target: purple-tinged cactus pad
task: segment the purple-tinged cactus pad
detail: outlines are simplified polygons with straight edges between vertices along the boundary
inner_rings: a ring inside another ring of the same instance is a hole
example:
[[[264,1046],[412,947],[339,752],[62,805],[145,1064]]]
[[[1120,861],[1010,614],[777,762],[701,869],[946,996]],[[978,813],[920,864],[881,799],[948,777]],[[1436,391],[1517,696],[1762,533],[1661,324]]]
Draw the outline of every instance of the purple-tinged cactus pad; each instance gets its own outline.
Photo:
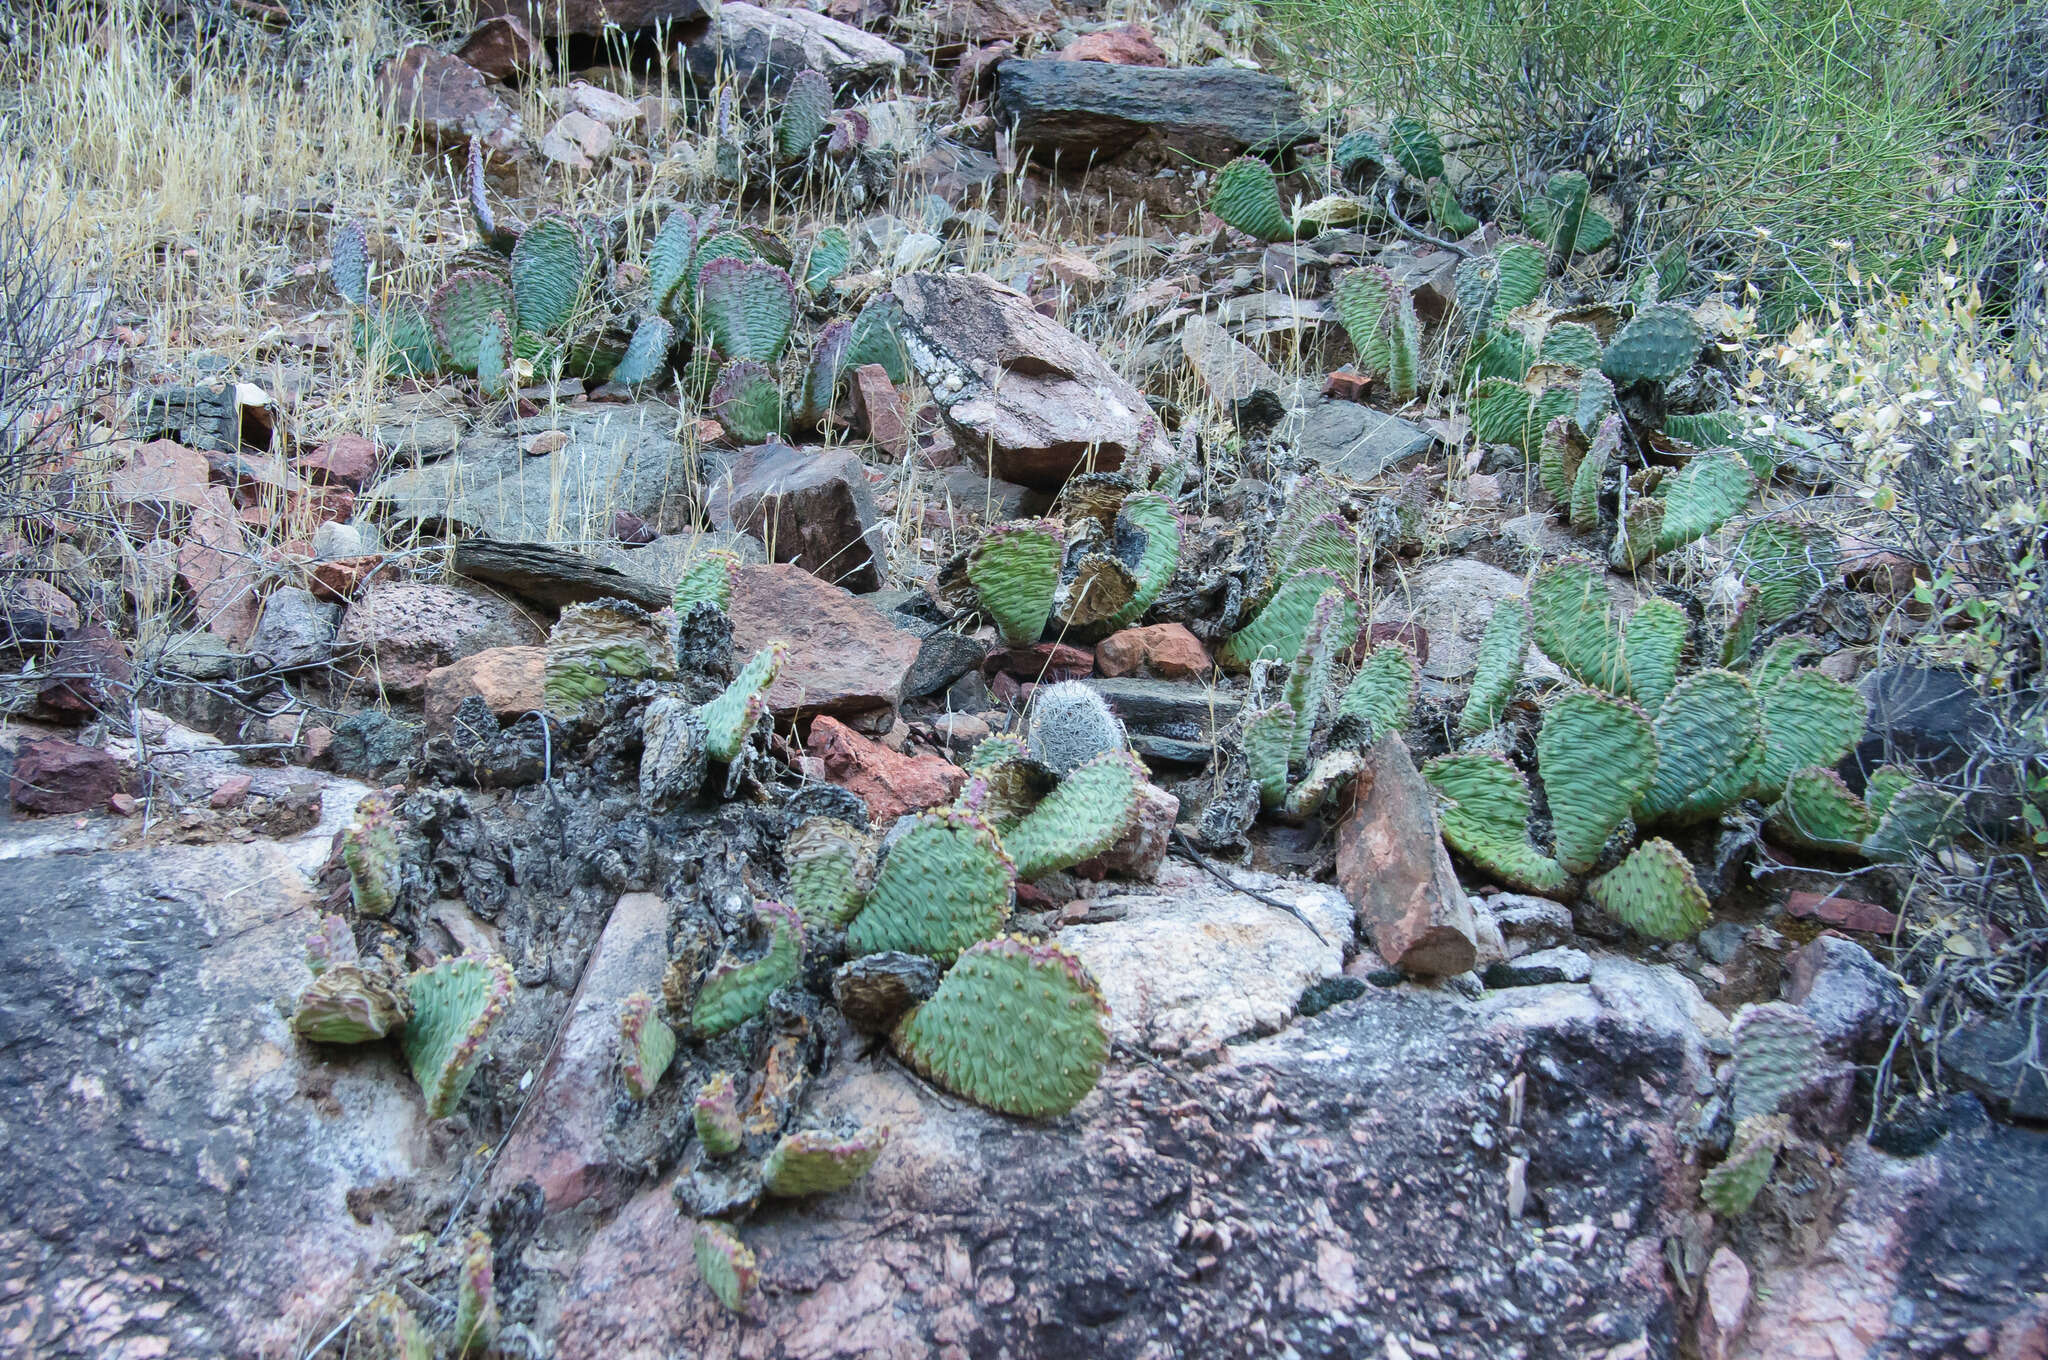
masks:
[[[877,1158],[887,1138],[887,1129],[871,1128],[846,1138],[819,1131],[797,1131],[784,1136],[766,1159],[762,1172],[763,1185],[770,1196],[797,1197],[829,1193],[847,1188],[863,1176]]]
[[[405,1056],[426,1098],[429,1117],[442,1118],[453,1112],[468,1083],[490,1030],[510,1005],[514,987],[511,967],[502,959],[465,954],[414,973],[408,983],[414,1014],[402,1034]]]
[[[621,1003],[619,1056],[621,1077],[628,1094],[633,1100],[644,1100],[651,1094],[672,1061],[676,1050],[676,1040],[672,1030],[655,1012],[655,1002],[648,993],[631,994]]]
[[[758,1283],[758,1269],[754,1253],[741,1242],[730,1228],[721,1223],[707,1220],[697,1223],[694,1240],[694,1252],[701,1279],[728,1311],[740,1312]]]

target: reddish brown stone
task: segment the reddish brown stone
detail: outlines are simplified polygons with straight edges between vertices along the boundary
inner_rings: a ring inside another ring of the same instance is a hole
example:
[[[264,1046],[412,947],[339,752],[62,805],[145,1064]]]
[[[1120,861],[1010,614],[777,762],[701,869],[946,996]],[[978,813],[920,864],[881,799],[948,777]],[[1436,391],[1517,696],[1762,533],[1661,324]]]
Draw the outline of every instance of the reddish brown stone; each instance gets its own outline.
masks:
[[[710,499],[709,510],[714,524],[721,529],[748,533],[768,545],[778,561],[793,563],[822,579],[860,593],[880,589],[887,551],[880,532],[880,516],[859,457],[850,450],[799,450],[773,442],[748,449],[734,461]]]
[[[245,800],[253,783],[253,777],[247,774],[237,774],[224,779],[209,795],[208,804],[212,809],[221,810],[234,808]]]
[[[1337,833],[1337,881],[1358,911],[1361,926],[1370,933],[1375,950],[1394,967],[1425,975],[1453,975],[1471,970],[1477,959],[1477,924],[1469,901],[1457,879],[1438,832],[1432,793],[1417,771],[1401,737],[1389,733],[1367,752],[1365,766],[1355,781]]]
[[[1816,920],[1842,929],[1872,934],[1891,935],[1898,929],[1899,917],[1878,905],[1853,899],[1796,890],[1788,895],[1787,913],[1795,918]]]
[[[356,493],[345,486],[332,485],[306,491],[294,496],[290,504],[290,513],[293,520],[300,523],[316,525],[330,521],[345,523],[351,519],[356,501]]]
[[[125,817],[134,815],[139,809],[139,802],[133,795],[117,792],[107,798],[107,810],[115,815]]]
[[[158,537],[173,531],[184,514],[206,503],[210,490],[210,470],[203,454],[166,439],[157,440],[133,450],[126,465],[109,477],[107,497],[129,532],[139,539]]]
[[[909,438],[904,416],[904,401],[880,364],[868,364],[856,368],[851,393],[857,427],[865,431],[869,439],[900,461],[908,455]]]
[[[536,646],[491,648],[429,672],[426,678],[423,703],[424,715],[429,732],[442,733],[450,729],[456,709],[470,696],[482,696],[499,721],[513,721],[525,713],[544,706],[545,648]]]
[[[316,597],[329,602],[347,603],[353,600],[363,584],[385,561],[381,554],[348,558],[340,558],[315,564],[311,571],[311,589]]]
[[[629,32],[664,28],[671,43],[694,42],[705,30],[707,19],[718,7],[709,0],[478,0],[474,7],[478,20],[502,14],[520,17],[530,32],[546,39],[566,35],[600,38],[605,36],[609,28]]]
[[[1004,59],[1015,54],[1015,42],[1004,40],[976,48],[962,55],[953,75],[953,88],[957,105],[963,109],[992,93],[996,67]]]
[[[857,794],[865,801],[876,824],[885,828],[902,815],[949,801],[965,781],[965,772],[940,757],[899,755],[878,742],[866,739],[832,718],[821,716],[813,721],[806,744],[809,753],[823,761],[828,780]]]
[[[1150,30],[1141,24],[1126,23],[1117,27],[1082,36],[1056,54],[1062,60],[1094,61],[1123,65],[1162,67],[1169,65],[1167,55],[1159,46]]]
[[[1146,674],[1165,679],[1186,679],[1206,675],[1212,666],[1211,659],[1199,640],[1181,623],[1166,623],[1123,630],[1098,643],[1095,650],[1096,674],[1106,677]]]
[[[511,14],[500,14],[481,20],[455,54],[490,80],[508,82],[541,68],[546,60],[545,50],[520,18]]]
[[[76,604],[53,584],[33,577],[23,577],[0,585],[0,639],[15,644],[52,644],[75,633],[81,626],[82,620]]]
[[[885,730],[893,721],[903,693],[904,682],[920,650],[920,639],[891,625],[880,611],[792,564],[742,566],[736,574],[731,612],[736,651],[742,659],[778,639],[790,645],[787,659],[769,695],[771,709],[780,724],[817,714],[829,714],[863,730]]]
[[[375,477],[381,460],[375,441],[359,435],[340,435],[312,451],[297,458],[296,465],[305,476],[318,483],[335,484],[359,491]]]
[[[357,684],[406,698],[421,694],[431,671],[495,647],[537,646],[545,639],[542,630],[524,611],[494,594],[445,586],[399,582],[377,582],[349,607],[337,633],[337,644],[360,651]]]
[[[14,805],[28,811],[51,814],[77,812],[101,806],[121,788],[123,770],[109,752],[54,737],[23,742],[15,758],[11,781],[11,797]]]
[[[39,701],[49,709],[68,715],[88,716],[113,709],[125,709],[133,682],[133,670],[126,648],[100,624],[85,625],[61,644],[47,671],[50,677],[38,692]]]
[[[1095,658],[1092,652],[1067,644],[1043,642],[1027,646],[992,651],[984,665],[984,671],[1006,673],[1028,683],[1056,683],[1061,681],[1086,678],[1094,674]]]
[[[1336,399],[1362,403],[1366,401],[1371,389],[1371,380],[1366,375],[1350,371],[1338,371],[1328,375],[1323,391],[1326,396]]]
[[[1372,650],[1385,643],[1393,642],[1405,646],[1415,655],[1418,666],[1426,664],[1429,657],[1429,640],[1427,630],[1419,624],[1411,622],[1380,622],[1369,624],[1362,630],[1347,659],[1347,664],[1354,667],[1360,664]]]
[[[390,117],[410,125],[422,140],[433,145],[463,145],[474,140],[496,156],[513,157],[523,151],[523,127],[517,110],[491,90],[483,74],[464,61],[418,42],[385,63],[377,77],[381,99]]]

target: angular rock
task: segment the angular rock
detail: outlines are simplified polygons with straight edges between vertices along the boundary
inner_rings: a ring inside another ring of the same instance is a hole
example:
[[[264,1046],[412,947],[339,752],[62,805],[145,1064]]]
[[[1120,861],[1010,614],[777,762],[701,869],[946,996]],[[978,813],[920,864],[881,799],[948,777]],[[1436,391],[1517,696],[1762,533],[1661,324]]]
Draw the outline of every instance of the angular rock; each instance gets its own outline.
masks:
[[[658,893],[628,892],[619,897],[577,984],[558,1046],[539,1077],[539,1090],[526,1121],[513,1133],[492,1173],[492,1192],[501,1196],[528,1179],[540,1185],[549,1212],[591,1201],[602,1209],[629,1198],[641,1168],[621,1162],[606,1146],[605,1135],[618,1099],[619,1018],[622,1001],[637,991],[659,996],[667,962],[668,905]]]
[[[1360,482],[1373,481],[1409,459],[1425,454],[1435,442],[1434,434],[1398,416],[1349,400],[1319,398],[1290,420],[1282,435],[1292,434],[1296,452],[1336,474]]]
[[[474,13],[479,20],[507,14],[520,19],[531,34],[545,39],[559,36],[604,37],[609,27],[632,31],[662,29],[673,43],[695,42],[706,32],[710,16],[719,8],[715,0],[475,0]]]
[[[1137,810],[1131,828],[1108,852],[1074,866],[1072,872],[1076,878],[1100,879],[1112,877],[1143,882],[1157,882],[1169,852],[1172,833],[1178,817],[1180,802],[1177,797],[1148,782],[1140,786]]]
[[[1562,983],[1583,983],[1591,978],[1592,961],[1584,951],[1566,947],[1559,947],[1531,952],[1509,961],[1495,963],[1485,968],[1481,979],[1488,988],[1522,987]]]
[[[1176,622],[1122,630],[1099,642],[1095,647],[1096,675],[1109,678],[1143,674],[1166,680],[1184,680],[1205,677],[1214,666],[1203,644],[1185,626]]]
[[[207,503],[210,495],[210,473],[204,454],[168,439],[159,439],[135,448],[124,465],[109,476],[106,494],[110,504],[131,534],[144,539],[155,537],[175,528],[193,510]]]
[[[741,567],[736,575],[731,613],[736,654],[743,659],[777,639],[789,643],[790,651],[768,698],[779,723],[818,714],[831,714],[862,730],[886,730],[901,700],[905,681],[919,651],[919,639],[890,625],[877,610],[792,564]]]
[[[1787,895],[1786,914],[1799,919],[1814,919],[1834,928],[1890,937],[1898,930],[1899,918],[1894,912],[1876,904],[1842,896],[1795,890]]]
[[[533,35],[522,18],[511,12],[482,19],[454,54],[493,82],[512,82],[545,67],[546,49]]]
[[[1882,1056],[1895,1030],[1907,1017],[1908,1005],[1901,983],[1860,945],[1832,934],[1823,934],[1791,953],[1786,960],[1784,998],[1805,1010],[1819,1027],[1824,1042],[1839,1055],[1862,1063]]]
[[[2024,1019],[1977,1019],[1967,1023],[1944,1037],[1939,1048],[1942,1076],[1981,1096],[1987,1106],[2011,1118],[2038,1121],[2048,1120],[2048,1082],[2035,1062],[2038,1057],[2033,1026]]]
[[[1232,337],[1220,324],[1198,315],[1187,319],[1181,334],[1182,350],[1211,400],[1230,416],[1240,430],[1264,430],[1276,424],[1286,413],[1283,397],[1285,381],[1258,353]]]
[[[590,171],[609,156],[616,139],[612,129],[586,113],[572,109],[559,117],[543,136],[540,143],[541,154],[547,159],[572,170]]]
[[[383,778],[406,768],[418,753],[425,735],[424,725],[402,719],[379,708],[370,708],[344,718],[334,725],[327,759],[338,773],[364,779]]]
[[[321,603],[309,590],[287,587],[276,590],[264,601],[261,618],[249,645],[249,654],[264,670],[285,671],[323,664],[330,658],[341,611],[337,605]]]
[[[899,461],[908,456],[909,436],[905,421],[904,400],[891,381],[885,368],[877,364],[864,364],[855,369],[850,391],[856,428],[864,432],[869,439]]]
[[[513,158],[523,150],[524,130],[518,110],[492,90],[483,74],[459,58],[417,42],[380,67],[377,77],[380,99],[391,118],[411,127],[420,139],[433,146],[461,146],[475,140],[496,157]]]
[[[950,801],[965,781],[965,772],[938,756],[904,756],[864,737],[827,715],[814,718],[806,744],[807,751],[822,761],[827,780],[860,796],[868,807],[874,824],[886,827],[902,815]]]
[[[1164,463],[1171,455],[1144,397],[1114,372],[1094,349],[1053,320],[1038,313],[1026,296],[983,275],[910,274],[896,280],[894,294],[904,307],[903,339],[912,361],[932,393],[957,444],[992,476],[1038,490],[1055,491],[1074,472]],[[1069,68],[1119,69],[1092,63],[1054,63]]]
[[[1697,1344],[1702,1360],[1728,1360],[1747,1323],[1751,1299],[1751,1274],[1743,1259],[1724,1244],[1717,1249],[1708,1264],[1705,1279],[1706,1300],[1700,1311],[1697,1327]]]
[[[952,512],[964,514],[966,520],[992,522],[1023,517],[1042,512],[1050,503],[1045,494],[990,476],[985,471],[962,464],[946,469],[939,478],[933,492]]]
[[[13,805],[26,811],[50,814],[80,812],[103,807],[125,782],[119,761],[105,749],[83,746],[58,737],[23,741],[15,755],[10,777],[10,795]]]
[[[486,649],[429,672],[424,683],[423,711],[429,733],[449,732],[457,709],[470,696],[482,697],[497,720],[508,723],[531,711],[544,709],[545,646],[523,646]]]
[[[891,81],[905,72],[908,60],[902,50],[880,38],[820,14],[801,9],[765,9],[735,0],[726,0],[717,10],[709,34],[688,48],[687,65],[692,80],[709,89],[723,78],[733,80],[741,93],[755,98],[770,92],[779,94],[799,71],[810,70],[824,75],[835,88],[858,92]]]
[[[456,545],[453,567],[457,574],[504,588],[553,609],[605,598],[623,599],[653,612],[671,605],[673,589],[591,560],[571,550],[544,543],[512,543],[481,539],[464,539]]]
[[[1127,23],[1081,36],[1058,52],[1058,59],[1072,61],[1092,61],[1131,66],[1166,67],[1169,63],[1166,53],[1161,49],[1149,29],[1138,23]]]
[[[340,435],[331,439],[317,448],[294,459],[296,468],[313,481],[338,485],[361,491],[375,476],[380,464],[380,453],[374,440],[358,435]]]
[[[985,643],[948,629],[940,628],[925,635],[920,641],[917,657],[905,680],[903,698],[909,699],[923,698],[945,690],[961,677],[979,670],[986,658],[988,649]]]
[[[642,116],[641,106],[634,101],[610,90],[583,80],[572,80],[560,94],[563,103],[568,110],[578,112],[613,130],[624,129],[638,122]]]
[[[639,547],[630,548],[605,545],[594,549],[593,559],[671,597],[675,582],[693,559],[712,549],[733,552],[743,564],[761,564],[767,560],[763,545],[751,535],[703,531],[661,535]]]
[[[53,645],[76,632],[83,624],[77,605],[59,589],[48,582],[31,577],[24,577],[0,585],[0,646],[40,649]]]
[[[1277,150],[1314,136],[1303,120],[1300,96],[1282,79],[1262,73],[1224,67],[1158,69],[1098,62],[1012,58],[998,67],[996,105],[999,119],[1012,126],[1016,148],[1050,160],[1056,153],[1067,166],[1085,165],[1093,155],[1115,156],[1147,137],[1217,165],[1252,146]]]
[[[1470,901],[1458,882],[1438,832],[1431,789],[1422,779],[1398,734],[1387,734],[1369,750],[1337,830],[1337,881],[1356,908],[1375,949],[1390,965],[1411,973],[1446,976],[1470,971],[1477,959],[1476,923]]]
[[[1553,900],[1531,895],[1500,893],[1486,899],[1485,904],[1509,945],[1510,955],[1531,950],[1544,950],[1568,943],[1573,937],[1573,917],[1569,908]]]
[[[105,625],[85,624],[60,644],[48,667],[51,678],[37,690],[38,702],[63,716],[84,717],[127,707],[135,673],[125,645],[111,636]],[[201,636],[227,656],[227,644],[209,633]]]
[[[771,546],[776,561],[795,563],[819,578],[858,593],[880,589],[887,552],[877,511],[860,458],[850,450],[798,450],[776,442],[743,451],[711,495],[709,509],[714,524],[723,530],[745,532]]]
[[[358,649],[362,658],[356,672],[358,682],[402,698],[420,694],[431,671],[492,647],[535,646],[544,641],[544,631],[522,611],[493,594],[430,584],[379,582],[347,608],[336,639],[340,647]]]
[[[942,46],[942,55],[956,55],[949,49],[964,45],[1013,44],[1027,37],[1047,35],[1057,30],[1062,15],[1050,0],[939,0],[938,4],[922,7],[916,18],[918,30],[929,33]]]

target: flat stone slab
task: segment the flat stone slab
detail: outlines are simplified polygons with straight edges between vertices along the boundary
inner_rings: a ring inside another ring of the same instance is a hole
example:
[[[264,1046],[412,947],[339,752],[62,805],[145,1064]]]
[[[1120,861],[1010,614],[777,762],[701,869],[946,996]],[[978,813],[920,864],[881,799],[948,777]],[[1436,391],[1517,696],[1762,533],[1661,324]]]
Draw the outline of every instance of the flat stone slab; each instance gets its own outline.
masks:
[[[1092,154],[1118,154],[1150,133],[1172,148],[1227,157],[1250,147],[1279,148],[1310,139],[1313,131],[1303,122],[1300,96],[1283,79],[1263,73],[1220,67],[1158,68],[1041,58],[1004,61],[998,69],[996,103],[999,120],[1012,126],[1014,145],[1047,160],[1057,153],[1068,164],[1085,163]]]

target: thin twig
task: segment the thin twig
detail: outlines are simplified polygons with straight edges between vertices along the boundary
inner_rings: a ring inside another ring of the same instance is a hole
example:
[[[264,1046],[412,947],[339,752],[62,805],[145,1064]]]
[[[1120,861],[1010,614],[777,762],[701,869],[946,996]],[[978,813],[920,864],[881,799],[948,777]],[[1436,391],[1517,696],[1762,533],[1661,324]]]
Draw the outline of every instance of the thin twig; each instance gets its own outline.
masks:
[[[1320,943],[1327,946],[1331,943],[1300,910],[1295,906],[1235,882],[1217,866],[1198,851],[1177,825],[1172,832],[1173,840],[1195,864],[1230,889],[1287,913],[1306,927]]]
[[[1386,188],[1385,207],[1393,222],[1407,235],[1441,249],[1451,252],[1462,259],[1471,258],[1473,253],[1461,245],[1429,234],[1412,225],[1400,215],[1394,204],[1394,186],[1390,183]]]

